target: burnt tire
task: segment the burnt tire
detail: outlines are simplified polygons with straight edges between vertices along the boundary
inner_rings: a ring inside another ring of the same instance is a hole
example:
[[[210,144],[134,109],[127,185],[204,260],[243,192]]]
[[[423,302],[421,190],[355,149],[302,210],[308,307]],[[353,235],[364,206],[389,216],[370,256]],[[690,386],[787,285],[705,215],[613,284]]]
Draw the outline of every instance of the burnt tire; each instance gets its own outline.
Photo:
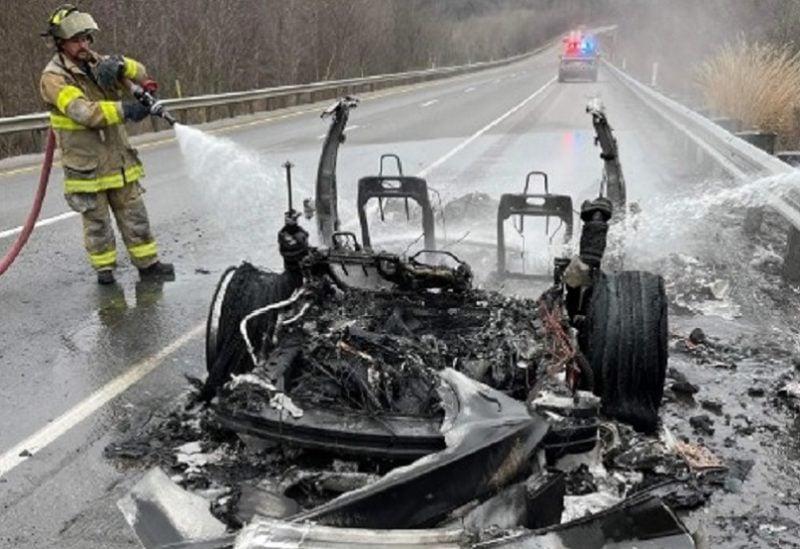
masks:
[[[647,272],[625,271],[613,274],[602,273],[595,282],[587,317],[581,333],[581,347],[594,373],[594,391],[602,400],[602,409],[604,414],[630,424],[638,431],[654,432],[658,425],[658,411],[663,395],[668,353],[668,334],[667,301],[662,277]]]
[[[206,322],[205,343],[206,366],[207,372],[210,372],[212,366],[216,361],[219,351],[221,311],[230,281],[237,269],[235,266],[230,266],[222,274],[215,288]]]
[[[224,272],[215,290],[208,316],[206,330],[206,364],[208,376],[201,392],[201,398],[207,401],[214,397],[219,389],[231,376],[249,372],[254,366],[239,329],[239,325],[246,315],[256,309],[288,299],[298,284],[297,280],[288,273],[275,273],[259,269],[248,263],[235,267],[231,267]],[[277,316],[277,312],[269,312],[248,322],[248,334],[254,345],[261,342],[265,333],[273,331]]]

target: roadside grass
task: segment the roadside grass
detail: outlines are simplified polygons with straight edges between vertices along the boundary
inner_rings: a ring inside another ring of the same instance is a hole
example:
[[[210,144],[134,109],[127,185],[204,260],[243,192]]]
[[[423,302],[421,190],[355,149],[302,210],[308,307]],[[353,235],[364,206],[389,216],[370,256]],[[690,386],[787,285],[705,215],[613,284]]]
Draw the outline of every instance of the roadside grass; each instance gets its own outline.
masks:
[[[795,134],[797,122],[795,113],[800,103],[800,51],[794,53],[788,44],[780,47],[770,44],[742,41],[729,43],[703,63],[697,70],[696,79],[707,105],[715,114],[740,120],[743,124],[743,129],[755,129],[774,132],[783,137]]]

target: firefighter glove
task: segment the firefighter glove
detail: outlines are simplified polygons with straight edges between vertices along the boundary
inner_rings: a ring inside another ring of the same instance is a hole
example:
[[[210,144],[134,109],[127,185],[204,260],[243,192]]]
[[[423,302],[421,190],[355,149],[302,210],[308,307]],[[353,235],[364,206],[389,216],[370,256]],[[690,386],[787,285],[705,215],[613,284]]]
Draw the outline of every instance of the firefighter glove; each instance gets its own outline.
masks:
[[[140,121],[147,117],[150,113],[150,109],[137,101],[126,101],[122,103],[123,112],[125,120],[136,122]]]
[[[122,56],[118,55],[112,55],[101,60],[97,65],[95,69],[95,74],[98,85],[107,90],[113,89],[119,81],[124,71],[124,60]]]

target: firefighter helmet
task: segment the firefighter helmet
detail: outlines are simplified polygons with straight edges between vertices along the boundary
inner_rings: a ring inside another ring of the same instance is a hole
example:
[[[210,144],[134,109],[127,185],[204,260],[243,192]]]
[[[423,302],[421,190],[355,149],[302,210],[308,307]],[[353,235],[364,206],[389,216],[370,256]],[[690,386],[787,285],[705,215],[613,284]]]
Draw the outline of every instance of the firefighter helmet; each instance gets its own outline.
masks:
[[[44,34],[59,40],[67,40],[82,34],[91,34],[100,30],[92,16],[88,13],[79,11],[76,7],[70,4],[64,4],[54,11],[48,22],[48,29]]]

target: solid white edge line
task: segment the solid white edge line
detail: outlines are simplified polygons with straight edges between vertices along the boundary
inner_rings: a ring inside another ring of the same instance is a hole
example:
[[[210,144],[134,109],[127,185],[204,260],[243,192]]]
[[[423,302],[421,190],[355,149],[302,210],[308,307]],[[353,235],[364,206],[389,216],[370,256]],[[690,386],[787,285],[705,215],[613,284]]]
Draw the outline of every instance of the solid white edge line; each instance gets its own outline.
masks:
[[[417,177],[424,178],[434,170],[464,149],[481,136],[499,124],[507,118],[522,108],[538,96],[546,89],[556,81],[558,77],[553,77],[542,86],[521,102],[510,109],[477,131],[465,140],[416,174]],[[373,201],[367,208],[367,215],[374,215],[378,208],[377,202]],[[356,219],[344,224],[342,230],[350,229],[358,224],[358,220]]]
[[[41,220],[36,223],[33,227],[38,228],[52,224],[62,220],[80,215],[76,212],[70,211],[59,215]],[[19,226],[9,230],[0,231],[0,239],[6,238],[12,236],[18,235],[22,232],[23,226]]]
[[[143,360],[112,380],[39,430],[0,455],[0,478],[50,444],[157,368],[166,358],[203,331],[205,322],[194,327],[173,341],[154,355]]]

